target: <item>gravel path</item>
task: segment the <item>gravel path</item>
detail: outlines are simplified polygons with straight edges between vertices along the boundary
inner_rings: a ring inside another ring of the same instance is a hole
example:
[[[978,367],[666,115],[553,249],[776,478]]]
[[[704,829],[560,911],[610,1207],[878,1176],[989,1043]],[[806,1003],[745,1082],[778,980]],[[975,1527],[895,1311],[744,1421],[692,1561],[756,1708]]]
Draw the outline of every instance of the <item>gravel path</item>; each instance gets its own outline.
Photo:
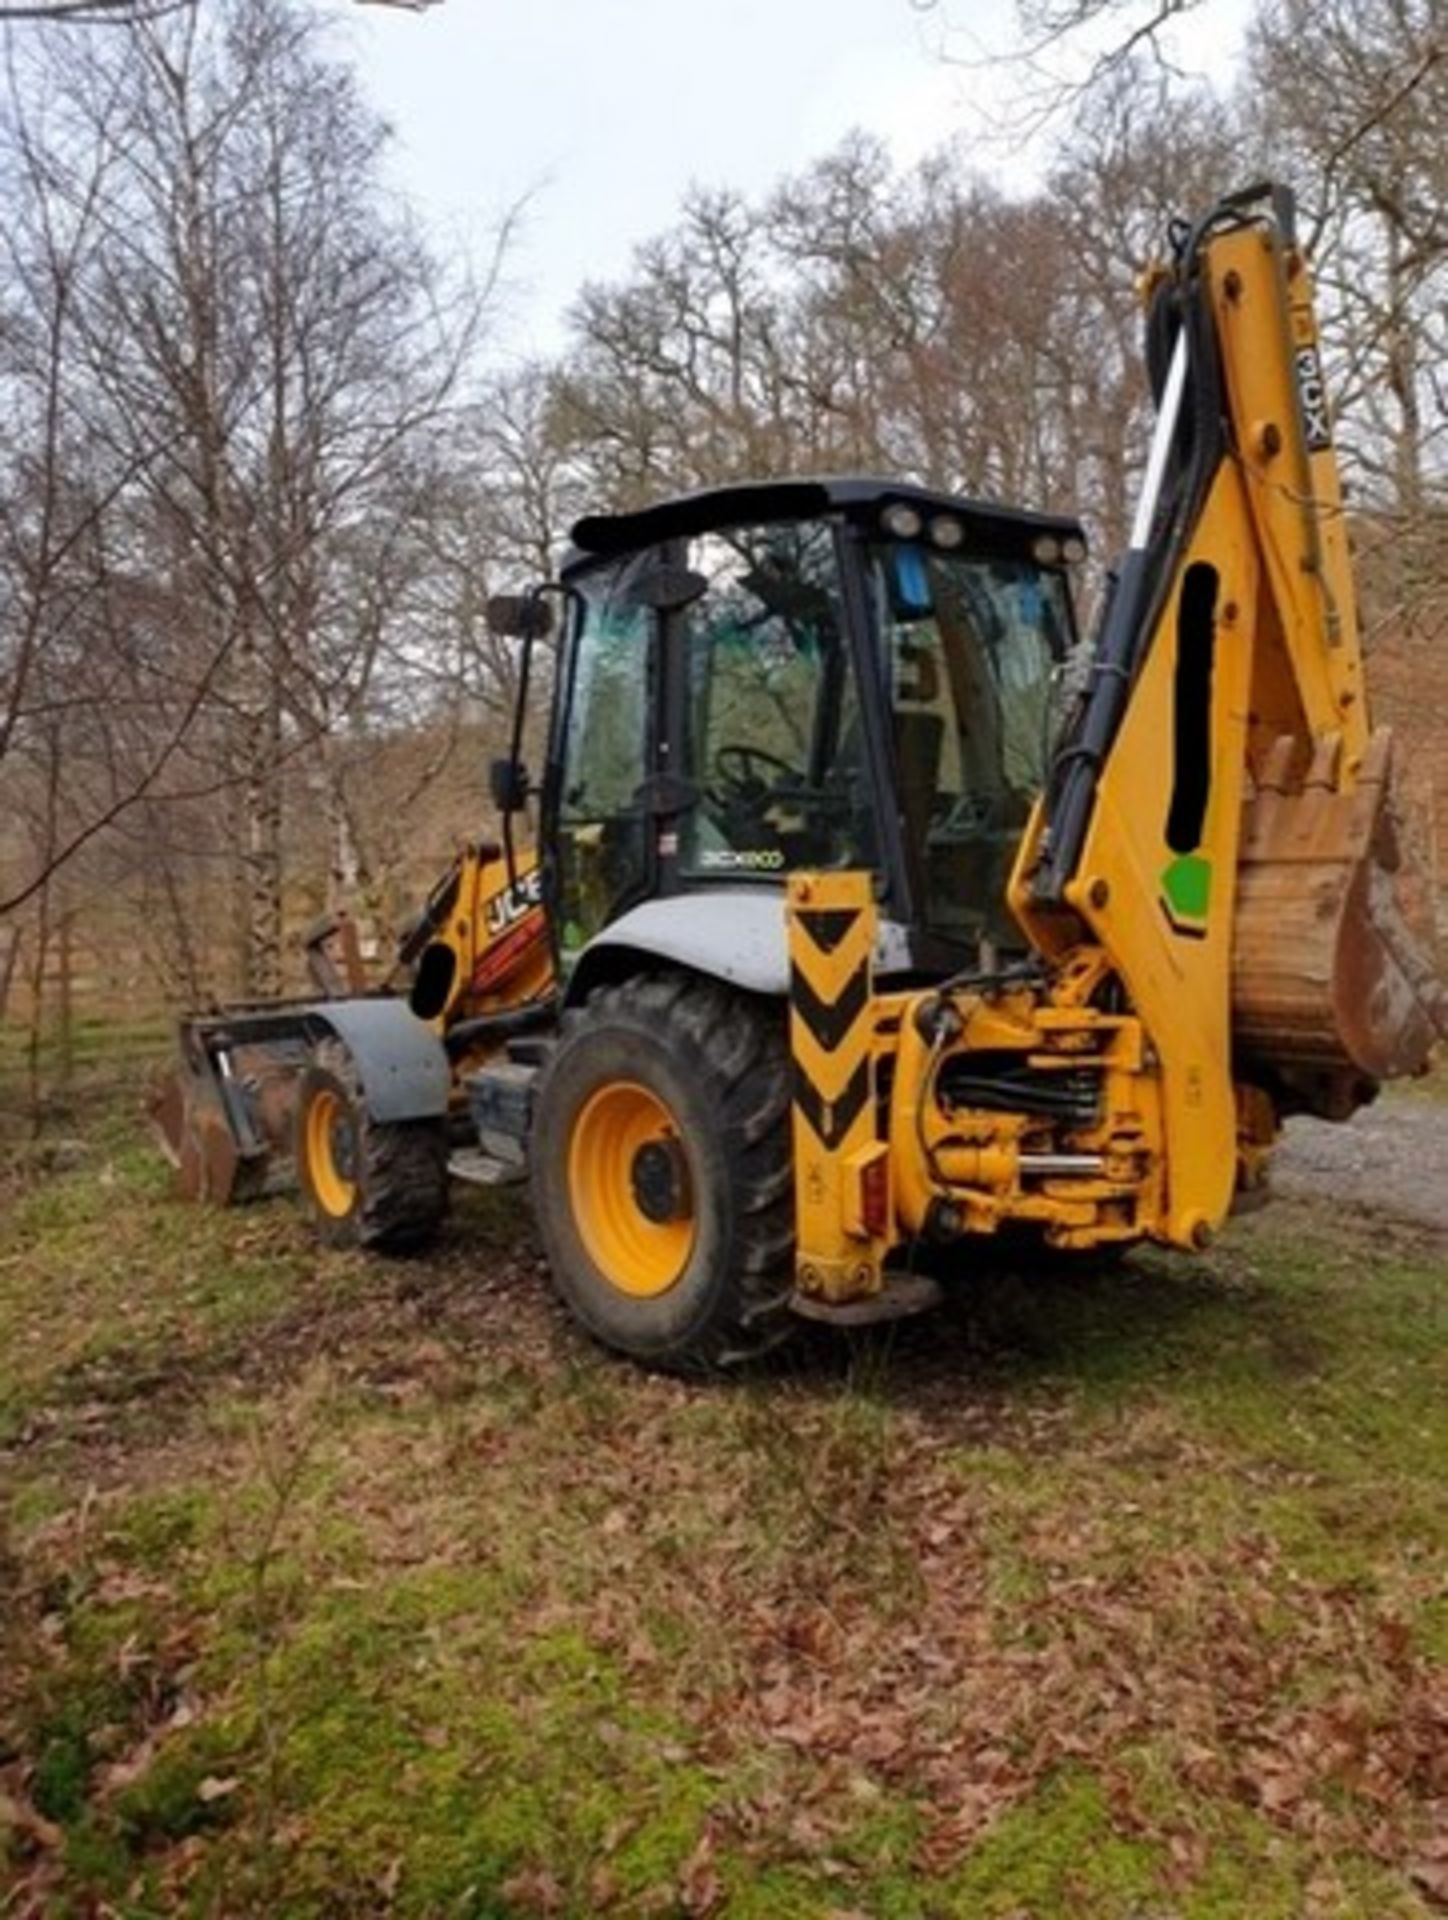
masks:
[[[1390,1095],[1362,1110],[1345,1126],[1302,1117],[1291,1120],[1273,1164],[1273,1187],[1284,1195],[1363,1208],[1448,1234],[1448,1101],[1422,1095]]]

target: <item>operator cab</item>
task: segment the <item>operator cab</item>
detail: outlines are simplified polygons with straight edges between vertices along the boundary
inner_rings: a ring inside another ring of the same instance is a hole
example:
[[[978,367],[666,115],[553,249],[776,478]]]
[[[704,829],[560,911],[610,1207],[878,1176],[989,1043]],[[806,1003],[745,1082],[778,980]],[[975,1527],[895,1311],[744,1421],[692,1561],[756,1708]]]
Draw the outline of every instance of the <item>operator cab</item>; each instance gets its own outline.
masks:
[[[1045,780],[1054,674],[1075,636],[1066,567],[1085,553],[1079,524],[871,478],[728,487],[669,500],[640,513],[582,519],[560,578],[567,610],[558,645],[556,694],[542,795],[541,845],[552,850],[551,903],[564,961],[634,905],[699,889],[779,887],[793,869],[869,868],[887,917],[908,931],[915,966],[968,964],[986,943],[1008,951],[1023,946],[1005,908],[1007,878],[1032,805]]]

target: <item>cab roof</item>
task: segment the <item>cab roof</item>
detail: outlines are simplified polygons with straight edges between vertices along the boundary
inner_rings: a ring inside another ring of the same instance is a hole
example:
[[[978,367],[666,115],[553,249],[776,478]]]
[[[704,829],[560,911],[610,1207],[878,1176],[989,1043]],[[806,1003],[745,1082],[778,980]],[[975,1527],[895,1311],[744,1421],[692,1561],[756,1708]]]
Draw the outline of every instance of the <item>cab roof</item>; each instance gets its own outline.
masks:
[[[1082,527],[1075,517],[1033,512],[923,487],[883,476],[848,475],[735,483],[674,496],[637,512],[585,516],[571,530],[572,549],[564,563],[565,572],[601,557],[632,552],[663,542],[728,527],[824,516],[833,513],[874,519],[886,506],[897,501],[918,507],[924,515],[946,511],[966,521],[977,544],[996,551],[1023,550],[1032,538],[1043,533],[1084,538]]]

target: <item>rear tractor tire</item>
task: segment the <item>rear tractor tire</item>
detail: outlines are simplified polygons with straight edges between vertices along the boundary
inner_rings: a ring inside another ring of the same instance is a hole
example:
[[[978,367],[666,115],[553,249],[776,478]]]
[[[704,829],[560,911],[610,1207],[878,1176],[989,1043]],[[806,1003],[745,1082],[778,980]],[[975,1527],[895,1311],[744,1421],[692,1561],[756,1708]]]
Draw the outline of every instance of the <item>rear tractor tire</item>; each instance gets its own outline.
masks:
[[[791,1328],[794,1234],[789,1062],[783,1008],[694,974],[652,973],[596,989],[582,1007],[567,1014],[537,1091],[529,1154],[532,1203],[555,1287],[572,1314],[603,1344],[661,1370],[699,1375],[746,1361],[778,1344]]]
[[[433,1120],[381,1123],[369,1116],[357,1068],[344,1042],[329,1039],[319,1044],[300,1082],[295,1133],[296,1166],[309,1217],[321,1240],[333,1246],[400,1252],[420,1247],[432,1238],[446,1215],[448,1200],[446,1123]]]

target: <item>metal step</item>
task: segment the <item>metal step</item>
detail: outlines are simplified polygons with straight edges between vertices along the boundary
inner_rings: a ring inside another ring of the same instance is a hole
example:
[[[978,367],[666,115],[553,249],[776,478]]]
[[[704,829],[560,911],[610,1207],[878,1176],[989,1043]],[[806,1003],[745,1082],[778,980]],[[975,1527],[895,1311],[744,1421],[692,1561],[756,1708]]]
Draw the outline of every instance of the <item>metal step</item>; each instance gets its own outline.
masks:
[[[520,1162],[505,1162],[474,1147],[450,1154],[447,1171],[452,1178],[471,1184],[488,1187],[497,1187],[521,1184],[526,1178],[526,1166]]]
[[[788,1304],[795,1313],[810,1320],[843,1327],[859,1327],[908,1317],[931,1310],[943,1299],[943,1289],[938,1281],[927,1275],[887,1269],[883,1276],[883,1286],[879,1293],[852,1301],[829,1302],[795,1291]]]

